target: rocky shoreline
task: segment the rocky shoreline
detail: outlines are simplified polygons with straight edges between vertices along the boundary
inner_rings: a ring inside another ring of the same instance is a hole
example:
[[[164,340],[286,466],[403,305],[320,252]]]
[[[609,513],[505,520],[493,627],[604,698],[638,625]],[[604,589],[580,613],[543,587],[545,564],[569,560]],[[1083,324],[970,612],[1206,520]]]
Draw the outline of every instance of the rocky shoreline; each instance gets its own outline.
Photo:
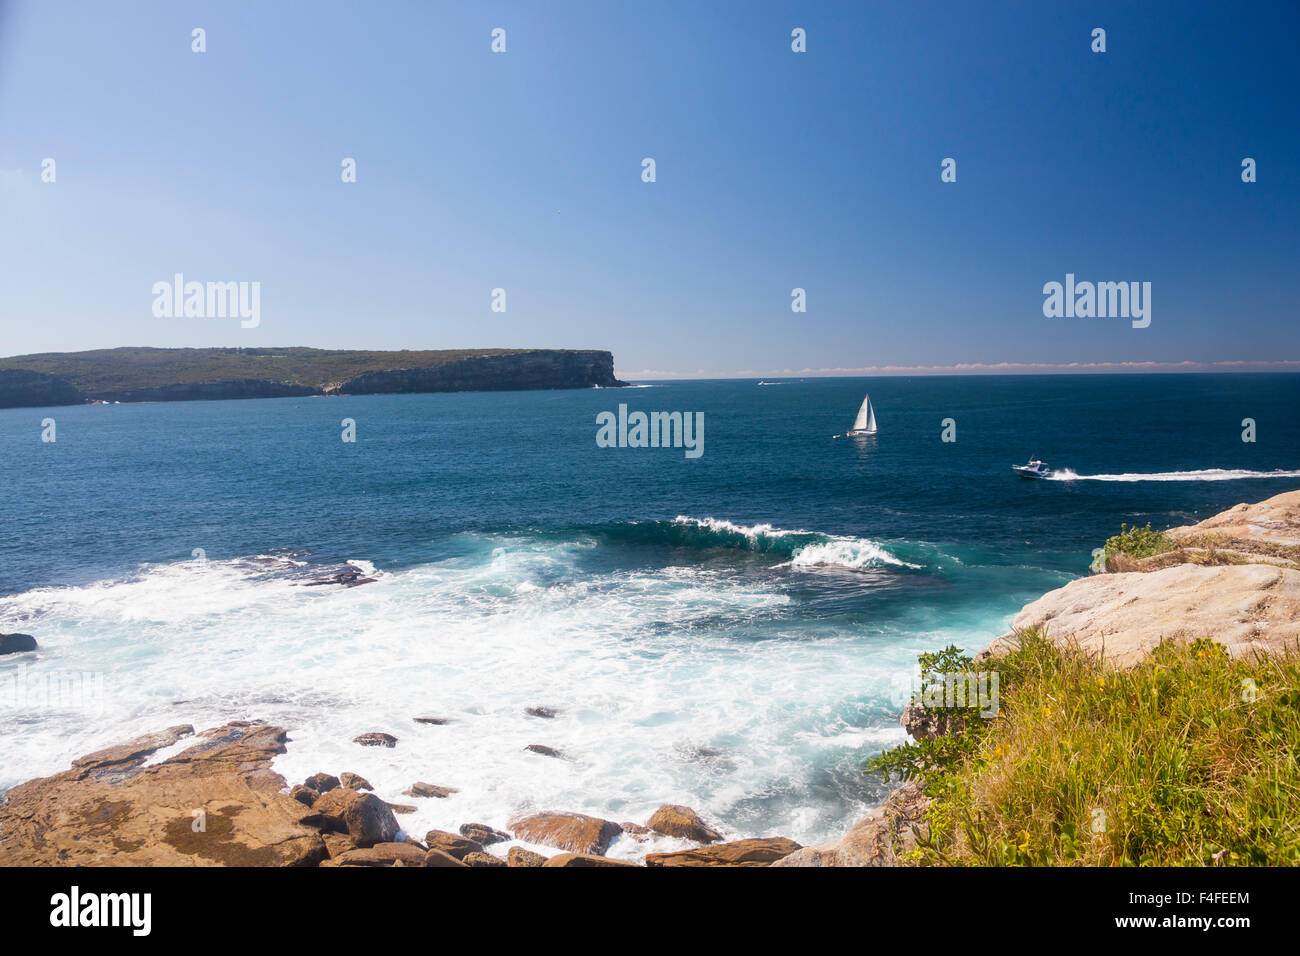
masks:
[[[285,729],[264,723],[237,721],[196,734],[192,726],[178,726],[78,758],[67,771],[16,786],[0,802],[0,865],[433,866],[445,867],[635,866],[606,855],[614,841],[670,838],[683,848],[644,853],[646,867],[759,866],[801,867],[894,866],[913,850],[929,800],[916,779],[900,787],[838,840],[809,848],[779,836],[724,842],[721,833],[688,807],[664,804],[645,823],[619,822],[561,810],[526,814],[509,821],[506,832],[469,820],[455,833],[435,829],[420,835],[404,833],[399,818],[415,807],[382,799],[359,774],[319,772],[293,787],[271,767],[290,741]],[[1300,654],[1300,490],[1229,510],[1195,525],[1166,531],[1167,547],[1137,561],[1115,554],[1104,572],[1077,580],[1025,606],[1012,628],[979,656],[986,661],[1011,645],[1019,629],[1038,628],[1053,642],[1070,642],[1121,667],[1134,666],[1162,642],[1210,637],[1234,656]],[[913,739],[942,735],[950,729],[944,716],[909,704],[901,720]],[[404,799],[439,799],[455,791],[452,787],[415,780],[401,795]],[[393,735],[377,732],[356,737],[358,746],[395,746]],[[36,643],[25,635],[11,635],[18,653]],[[195,743],[162,760],[158,754],[191,739]]]

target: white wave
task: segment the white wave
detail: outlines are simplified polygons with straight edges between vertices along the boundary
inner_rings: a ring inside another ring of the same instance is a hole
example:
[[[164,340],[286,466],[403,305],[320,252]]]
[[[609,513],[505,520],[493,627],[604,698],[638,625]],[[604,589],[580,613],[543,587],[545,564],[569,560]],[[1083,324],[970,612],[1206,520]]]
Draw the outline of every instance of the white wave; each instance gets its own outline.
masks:
[[[802,530],[779,529],[768,523],[749,525],[738,524],[725,519],[718,519],[710,517],[700,518],[680,515],[673,519],[673,524],[693,526],[716,532],[739,534],[754,542],[761,537],[776,538],[791,536],[812,535],[818,533]]]
[[[767,523],[751,525],[738,524],[724,519],[677,516],[673,524],[692,526],[718,533],[728,533],[742,536],[753,546],[758,547],[764,538],[776,541],[791,537],[805,537],[819,539],[793,549],[790,560],[776,566],[802,568],[837,566],[855,570],[860,570],[887,565],[919,569],[924,566],[901,560],[878,543],[868,539],[824,534],[820,532],[777,528]]]
[[[836,706],[884,698],[893,674],[911,673],[915,648],[871,644],[859,633],[838,632],[810,641],[752,640],[763,620],[785,613],[792,599],[771,579],[691,566],[594,574],[581,571],[587,543],[494,540],[483,552],[388,573],[363,587],[298,587],[296,574],[274,575],[245,559],[150,566],[126,579],[0,596],[0,630],[35,633],[43,649],[35,660],[0,659],[0,689],[25,666],[34,672],[103,674],[103,693],[96,713],[16,710],[0,703],[0,788],[65,769],[75,756],[182,722],[203,730],[236,719],[265,719],[289,730],[292,743],[274,766],[292,784],[315,772],[355,771],[370,780],[382,798],[419,807],[399,822],[411,835],[477,821],[502,828],[519,812],[546,807],[643,822],[662,802],[690,804],[734,838],[781,832],[807,844],[838,835],[868,808],[851,800],[829,801],[818,787],[828,763],[853,769],[892,737],[897,720],[885,713],[854,735],[835,714]],[[419,779],[460,789],[446,800],[410,800],[401,793]],[[368,731],[392,732],[400,741],[394,749],[358,747],[351,738]],[[570,759],[548,759],[524,750],[535,743],[556,747]],[[647,847],[620,839],[612,855],[634,858]],[[554,707],[553,721],[530,717],[526,707]],[[423,714],[449,718],[442,727],[414,723]],[[761,814],[746,810],[755,794],[767,794]]]
[[[919,569],[923,566],[901,560],[876,543],[861,539],[838,538],[826,542],[808,545],[797,550],[787,564],[796,568],[834,566],[857,570],[863,570],[888,565]]]
[[[1083,480],[1117,482],[1140,482],[1147,481],[1166,482],[1189,481],[1220,481],[1265,478],[1300,478],[1300,471],[1277,470],[1269,472],[1227,469],[1210,469],[1172,472],[1081,475],[1066,468],[1054,473],[1049,480],[1062,481],[1072,481]]]

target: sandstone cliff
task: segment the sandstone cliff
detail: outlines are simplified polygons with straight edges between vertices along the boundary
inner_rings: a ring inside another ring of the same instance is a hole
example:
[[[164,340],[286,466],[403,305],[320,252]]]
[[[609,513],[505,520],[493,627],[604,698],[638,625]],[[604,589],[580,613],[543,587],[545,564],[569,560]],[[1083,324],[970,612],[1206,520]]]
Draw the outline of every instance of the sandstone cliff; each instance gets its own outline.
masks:
[[[502,355],[473,357],[429,367],[366,372],[330,389],[342,394],[411,393],[428,392],[557,389],[621,386],[627,384],[614,377],[612,353],[605,351],[558,352],[547,349]]]
[[[23,369],[0,369],[0,408],[58,406],[84,403],[88,399],[81,391],[67,381],[52,375]]]
[[[1127,564],[1134,570],[1098,574],[1071,582],[1027,605],[1013,620],[1013,631],[996,639],[984,656],[995,654],[1014,640],[1014,631],[1038,626],[1054,641],[1076,640],[1082,648],[1127,667],[1137,663],[1163,640],[1210,638],[1225,645],[1233,657],[1258,653],[1283,654],[1300,652],[1300,491],[1293,491],[1253,504],[1241,504],[1197,524],[1165,532],[1176,548]]]

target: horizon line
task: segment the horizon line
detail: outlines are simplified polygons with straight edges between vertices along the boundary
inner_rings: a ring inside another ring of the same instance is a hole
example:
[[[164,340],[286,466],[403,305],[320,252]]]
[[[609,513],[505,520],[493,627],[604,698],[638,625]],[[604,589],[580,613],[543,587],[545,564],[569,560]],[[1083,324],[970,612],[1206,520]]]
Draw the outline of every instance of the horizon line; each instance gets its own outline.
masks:
[[[1270,372],[1300,372],[1300,360],[1240,360],[1215,362],[1118,362],[1024,363],[1014,362],[992,363],[958,363],[951,365],[897,365],[792,369],[746,370],[710,373],[703,369],[687,372],[645,369],[628,372],[615,370],[616,376],[624,380],[689,380],[712,379],[878,377],[915,375],[949,376],[1015,374],[1135,374],[1148,373],[1171,374],[1205,372],[1265,373]]]

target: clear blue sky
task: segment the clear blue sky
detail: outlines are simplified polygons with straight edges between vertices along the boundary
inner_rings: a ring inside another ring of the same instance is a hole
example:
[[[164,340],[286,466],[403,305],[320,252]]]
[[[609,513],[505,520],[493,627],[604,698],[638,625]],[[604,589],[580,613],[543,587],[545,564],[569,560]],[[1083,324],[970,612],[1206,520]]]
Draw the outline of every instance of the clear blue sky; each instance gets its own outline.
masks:
[[[602,3],[72,3],[4,2],[0,28],[0,353],[118,346],[299,345],[340,348],[587,347],[612,349],[620,374],[647,377],[963,364],[1300,360],[1296,299],[1300,237],[1300,5],[1277,3]],[[1069,271],[1083,279],[1152,282],[1152,326],[1140,330],[1119,319],[1044,319],[1042,286]],[[261,282],[261,326],[250,330],[229,319],[155,319],[151,286],[179,271],[192,280]],[[342,157],[357,158],[358,183],[340,182]],[[508,312],[490,312],[490,289],[507,288]],[[942,158],[957,159],[958,183],[940,183]],[[807,289],[808,313],[791,313],[790,290]],[[790,52],[792,28],[806,28],[808,53]],[[1107,53],[1091,53],[1091,28],[1107,29]],[[1240,161],[1257,159],[1258,183],[1241,183]],[[489,51],[492,28],[507,29],[507,53]],[[207,30],[207,53],[191,53],[191,28]],[[40,182],[42,158],[57,160],[57,183]],[[656,158],[658,182],[641,182],[641,159]]]

